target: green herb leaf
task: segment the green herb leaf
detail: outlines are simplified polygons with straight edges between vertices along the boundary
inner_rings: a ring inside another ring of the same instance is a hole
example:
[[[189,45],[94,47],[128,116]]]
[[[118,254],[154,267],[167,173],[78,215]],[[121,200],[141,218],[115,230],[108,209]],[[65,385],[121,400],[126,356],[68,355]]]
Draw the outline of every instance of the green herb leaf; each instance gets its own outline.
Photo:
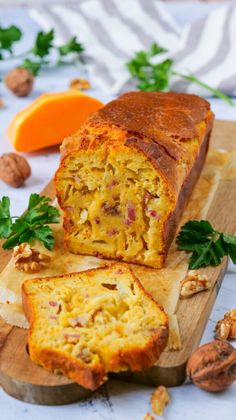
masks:
[[[7,197],[3,197],[0,208],[0,216],[3,215],[3,220],[7,220],[8,224],[4,231],[1,224],[0,235],[2,231],[2,237],[7,238],[7,239],[2,246],[5,250],[11,248],[23,242],[31,243],[35,239],[41,241],[47,249],[52,249],[54,244],[54,240],[51,227],[47,225],[59,223],[59,210],[49,204],[51,200],[47,197],[36,194],[31,194],[26,212],[13,223],[9,211],[9,200]]]
[[[56,51],[60,57],[57,63],[57,66],[61,61],[61,57],[68,55],[70,53],[80,53],[84,51],[84,47],[78,40],[76,36],[71,37],[68,42],[58,47],[54,43],[54,30],[52,29],[47,32],[41,31],[36,34],[35,40],[33,46],[30,50],[22,52],[16,56],[12,54],[12,46],[14,42],[19,41],[23,33],[15,26],[13,25],[5,29],[0,26],[0,60],[6,59],[3,55],[3,51],[5,50],[9,51],[12,55],[8,59],[23,59],[21,66],[29,71],[36,77],[40,70],[44,65],[50,64],[48,59],[46,62],[45,58],[50,54],[51,50]]]
[[[234,264],[236,264],[236,245],[232,244],[229,244],[228,247],[228,252],[231,259]]]
[[[40,195],[36,193],[32,193],[30,196],[28,207],[28,210],[31,210],[39,205],[39,204],[44,203],[48,204],[50,202],[50,198],[46,197],[47,196]]]
[[[198,220],[192,220],[194,221],[189,221],[182,226],[181,230],[185,232],[194,232],[195,234],[206,235],[210,234],[214,232],[214,230],[211,224],[206,220],[196,221]]]
[[[182,226],[176,240],[177,245],[179,250],[183,250],[192,253],[189,262],[189,269],[196,269],[210,265],[216,266],[220,264],[224,256],[230,256],[233,262],[236,263],[236,236],[219,232],[213,228],[211,224],[206,220],[198,221],[195,220],[189,221]]]
[[[208,221],[200,220],[202,221],[190,221],[183,225],[179,234],[176,241],[178,245],[178,249],[188,251],[194,251],[197,245],[202,244],[206,244],[209,240],[208,235],[212,234],[214,231],[211,225]]]
[[[193,252],[189,261],[189,268],[195,270],[193,269],[197,269],[203,266],[205,266],[211,263],[211,257],[210,253],[211,243],[209,240],[204,247],[204,245],[199,245]]]
[[[58,49],[60,56],[64,56],[72,52],[75,52],[80,53],[84,51],[84,49],[83,45],[79,42],[78,43],[77,38],[78,37],[74,36],[65,44],[59,47],[58,48]]]
[[[22,36],[22,33],[20,29],[14,25],[4,28],[0,27],[0,51],[3,50],[10,51],[8,52],[12,53],[12,49],[13,43],[14,43],[20,40]],[[0,59],[2,59],[2,55],[0,52]]]
[[[236,236],[223,233],[223,238],[224,242],[228,243],[226,244],[231,244],[236,245]]]
[[[140,90],[149,91],[166,91],[169,86],[170,74],[173,63],[173,61],[169,59],[168,59],[159,64],[153,65],[152,64],[150,75],[148,76],[148,80],[146,79],[137,85]]]
[[[220,98],[225,101],[230,105],[234,105],[233,100],[218,89],[215,88],[203,82],[193,74],[185,74],[177,72],[172,69],[174,63],[172,59],[166,59],[157,64],[153,64],[151,58],[157,55],[169,51],[155,43],[153,43],[147,51],[140,51],[135,53],[134,58],[129,61],[126,65],[132,77],[137,83],[137,87],[139,90],[150,91],[166,91],[169,87],[171,78],[174,74],[180,76],[182,79],[187,80],[203,87],[209,91],[215,96]]]
[[[17,245],[21,243],[19,240],[20,236],[21,235],[13,235],[3,243],[2,246],[3,249],[9,249],[13,248]]]
[[[127,63],[127,67],[132,76],[139,82],[137,86],[139,90],[152,91],[162,91],[167,89],[169,85],[170,74],[173,63],[173,60],[167,59],[160,63],[156,64],[151,64],[151,58],[157,55],[168,51],[162,47],[155,43],[153,43],[148,51],[140,51],[135,54],[134,58]]]
[[[11,234],[12,230],[12,222],[10,214],[10,202],[9,198],[4,196],[0,202],[0,238],[6,238]]]
[[[48,226],[39,226],[38,228],[34,229],[34,233],[33,231],[34,238],[42,242],[46,248],[50,250],[53,249],[54,243],[54,237],[53,237],[51,228]]]
[[[42,64],[42,62],[38,62],[30,60],[31,59],[26,58],[21,65],[21,67],[26,69],[31,72],[34,76],[37,76],[38,73],[41,68]]]
[[[228,250],[228,253],[233,263],[236,264],[236,236],[231,235],[227,234],[222,234],[222,238]]]
[[[54,39],[54,30],[52,29],[48,32],[46,32],[40,31],[37,35],[34,46],[31,51],[34,55],[41,57],[41,58],[49,54],[50,50],[51,49],[53,45],[52,42]]]

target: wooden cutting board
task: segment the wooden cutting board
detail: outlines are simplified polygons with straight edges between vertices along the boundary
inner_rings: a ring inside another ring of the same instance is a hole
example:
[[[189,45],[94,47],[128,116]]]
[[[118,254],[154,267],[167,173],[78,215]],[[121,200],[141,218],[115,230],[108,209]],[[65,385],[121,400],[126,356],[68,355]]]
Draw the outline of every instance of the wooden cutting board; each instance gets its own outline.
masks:
[[[62,376],[52,374],[30,361],[27,350],[27,331],[19,328],[7,325],[4,321],[0,321],[0,382],[4,390],[14,397],[32,403],[58,405],[77,401],[88,396],[90,392]],[[127,372],[117,375],[127,381],[151,385],[162,384],[168,386],[177,386],[184,382],[186,361],[191,353],[198,345],[222,281],[227,265],[226,258],[219,267],[207,267],[207,273],[213,286],[210,290],[199,294],[189,299],[179,300],[177,311],[182,343],[182,349],[178,351],[171,351],[163,353],[157,365],[142,372],[136,373]],[[231,233],[236,232],[236,213],[235,209],[236,197],[236,178],[229,180],[222,180],[219,184],[208,212],[207,217],[218,229]],[[211,146],[215,148],[223,148],[231,151],[236,149],[236,122],[216,121],[212,135]],[[0,249],[0,272],[8,262],[11,253]],[[44,189],[43,193],[53,198],[54,192],[52,182]]]

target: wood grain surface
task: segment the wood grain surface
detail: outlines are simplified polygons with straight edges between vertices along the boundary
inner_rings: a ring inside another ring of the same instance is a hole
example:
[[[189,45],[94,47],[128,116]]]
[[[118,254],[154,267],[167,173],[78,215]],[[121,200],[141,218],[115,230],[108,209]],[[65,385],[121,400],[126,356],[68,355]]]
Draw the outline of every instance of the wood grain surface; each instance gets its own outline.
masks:
[[[90,391],[86,390],[62,376],[52,374],[30,361],[27,351],[27,331],[19,328],[7,325],[4,321],[0,319],[0,383],[5,391],[16,398],[33,403],[42,404],[51,404],[55,405],[68,403],[82,399],[89,395]],[[177,313],[183,347],[180,351],[171,351],[163,353],[157,365],[142,372],[134,373],[128,372],[117,375],[124,380],[139,383],[151,385],[163,384],[167,386],[178,386],[185,380],[185,368],[188,357],[198,345],[222,281],[227,265],[226,258],[219,267],[207,267],[207,274],[211,280],[212,288],[205,292],[179,301]],[[221,180],[219,184],[208,212],[207,217],[219,230],[223,230],[229,233],[234,233],[236,229],[235,204],[236,200],[236,178],[231,180]],[[236,122],[216,121],[214,126],[211,143],[211,147],[232,150],[236,150]],[[0,271],[4,268],[8,261],[11,253],[0,249]],[[52,182],[43,190],[43,194],[54,197],[53,183]]]

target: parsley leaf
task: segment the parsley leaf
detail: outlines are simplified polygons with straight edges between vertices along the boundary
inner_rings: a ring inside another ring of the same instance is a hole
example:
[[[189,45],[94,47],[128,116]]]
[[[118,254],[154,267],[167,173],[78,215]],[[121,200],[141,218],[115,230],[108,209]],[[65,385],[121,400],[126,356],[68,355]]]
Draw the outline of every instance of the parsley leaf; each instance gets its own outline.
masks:
[[[83,45],[79,42],[78,43],[77,38],[78,37],[74,36],[65,44],[59,47],[58,48],[58,49],[60,56],[64,56],[68,54],[68,53],[75,52],[80,53],[84,51],[84,49]]]
[[[179,250],[184,250],[192,253],[189,262],[189,269],[196,269],[210,265],[215,266],[220,264],[224,256],[230,256],[234,264],[236,264],[236,236],[216,231],[207,220],[200,220],[202,221],[192,220],[194,221],[189,221],[182,226],[176,240],[177,245]]]
[[[42,242],[46,248],[50,250],[53,248],[54,244],[54,237],[53,237],[51,228],[48,226],[40,226],[34,230],[34,238]]]
[[[52,42],[54,39],[54,31],[52,28],[49,32],[45,32],[41,31],[38,33],[36,38],[35,43],[31,51],[34,55],[41,57],[41,58],[49,54],[50,50],[53,46]]]
[[[226,244],[228,249],[228,253],[233,263],[236,264],[236,236],[225,234],[223,234],[223,239],[225,243]]]
[[[49,204],[51,200],[47,197],[36,194],[31,194],[29,201],[28,207],[25,213],[13,222],[9,210],[10,201],[8,197],[4,197],[0,202],[0,218],[3,219],[4,223],[0,225],[0,238],[7,238],[2,246],[5,250],[11,248],[23,242],[31,243],[35,239],[36,239],[43,243],[47,249],[52,249],[54,245],[54,240],[50,224],[59,223],[59,210]]]
[[[32,193],[30,196],[28,206],[28,210],[31,210],[39,205],[39,204],[44,203],[49,203],[51,199],[45,196],[40,195],[36,193]]]
[[[6,28],[2,28],[0,25],[0,59],[4,58],[2,56],[1,50],[5,50],[10,52],[11,54],[12,52],[12,47],[13,43],[18,41],[21,39],[22,35],[22,33],[20,29],[14,25],[13,25]]]
[[[13,43],[20,40],[22,36],[21,30],[13,25],[6,28],[0,27],[0,60],[5,59],[23,59],[23,62],[18,66],[26,69],[31,72],[36,77],[43,66],[49,64],[49,58],[46,62],[45,57],[49,56],[51,50],[55,51],[59,56],[59,60],[54,64],[58,65],[61,62],[61,58],[71,53],[81,53],[84,51],[84,47],[78,40],[76,36],[71,37],[66,43],[58,47],[54,42],[54,30],[52,29],[47,32],[41,31],[37,33],[32,48],[16,55],[12,53],[12,47]],[[4,57],[3,53],[6,49],[11,55],[11,57]]]
[[[32,59],[25,58],[22,64],[21,63],[21,67],[26,69],[31,72],[34,76],[37,76],[38,73],[41,68],[42,64],[42,62],[34,61],[30,60]]]
[[[152,58],[157,56],[157,55],[169,51],[157,44],[153,43],[147,51],[142,51],[136,52],[134,56],[126,65],[132,77],[137,83],[137,87],[139,90],[150,91],[164,91],[168,90],[172,76],[177,75],[183,79],[194,83],[203,87],[209,91],[215,96],[225,101],[231,106],[235,105],[232,99],[219,90],[203,82],[193,74],[184,74],[173,70],[174,61],[171,58],[165,59],[161,62],[154,64]]]
[[[11,234],[12,228],[12,221],[10,215],[10,202],[9,198],[4,196],[0,202],[0,237],[2,238],[6,238]]]
[[[209,252],[211,246],[211,242],[209,241],[204,245],[198,245],[193,252],[189,261],[189,268],[194,269],[196,269],[203,266],[211,264],[211,256]]]
[[[231,235],[227,234],[224,234],[223,232],[223,239],[225,243],[229,244],[236,245],[236,236]]]
[[[168,51],[155,43],[153,43],[148,51],[140,51],[135,54],[134,58],[127,63],[127,67],[132,76],[139,81],[137,87],[141,90],[150,91],[165,90],[168,88],[170,79],[170,74],[173,63],[173,60],[167,59],[160,63],[156,64],[151,64],[151,58],[157,55]]]

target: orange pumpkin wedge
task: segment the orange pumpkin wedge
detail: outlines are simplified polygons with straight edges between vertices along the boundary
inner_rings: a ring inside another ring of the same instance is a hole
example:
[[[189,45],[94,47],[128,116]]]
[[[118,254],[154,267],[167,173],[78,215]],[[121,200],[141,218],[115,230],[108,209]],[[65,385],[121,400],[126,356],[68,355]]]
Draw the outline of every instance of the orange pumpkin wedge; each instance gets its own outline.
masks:
[[[50,93],[44,94],[39,97],[29,106],[22,111],[16,114],[8,128],[8,137],[16,151],[23,152],[30,152],[54,145],[61,144],[64,138],[72,134],[78,130],[81,124],[85,121],[89,114],[101,108],[104,105],[98,100],[82,93],[73,90],[59,93]]]

